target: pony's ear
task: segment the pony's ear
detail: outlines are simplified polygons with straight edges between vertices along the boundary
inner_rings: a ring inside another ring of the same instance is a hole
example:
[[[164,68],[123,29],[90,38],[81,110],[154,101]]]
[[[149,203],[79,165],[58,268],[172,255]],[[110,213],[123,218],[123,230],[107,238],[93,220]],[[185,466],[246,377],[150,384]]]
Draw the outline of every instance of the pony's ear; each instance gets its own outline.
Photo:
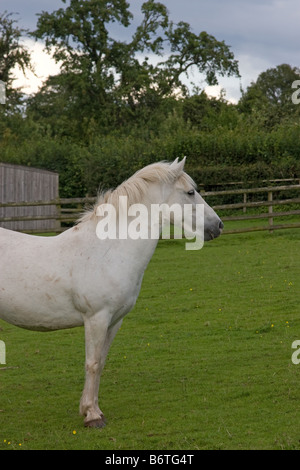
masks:
[[[186,159],[186,155],[182,160],[183,161],[178,162],[178,156],[170,166],[171,169],[175,171],[178,176],[183,172]]]
[[[174,161],[175,162],[172,162],[170,166],[171,168],[175,168],[177,166],[178,162],[178,158],[179,160],[178,156]]]

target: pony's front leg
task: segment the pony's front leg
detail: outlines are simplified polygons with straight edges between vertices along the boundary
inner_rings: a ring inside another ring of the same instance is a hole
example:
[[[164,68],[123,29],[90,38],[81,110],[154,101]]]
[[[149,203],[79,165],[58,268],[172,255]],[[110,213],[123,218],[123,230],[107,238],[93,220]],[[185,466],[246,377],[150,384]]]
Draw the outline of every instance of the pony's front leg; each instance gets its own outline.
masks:
[[[80,413],[85,416],[84,423],[86,427],[101,427],[105,426],[105,419],[103,414],[98,405],[98,397],[100,378],[101,374],[110,345],[114,337],[120,326],[120,323],[109,330],[108,325],[107,316],[101,312],[91,317],[85,319],[85,335],[86,357],[86,373],[85,384],[80,404]]]

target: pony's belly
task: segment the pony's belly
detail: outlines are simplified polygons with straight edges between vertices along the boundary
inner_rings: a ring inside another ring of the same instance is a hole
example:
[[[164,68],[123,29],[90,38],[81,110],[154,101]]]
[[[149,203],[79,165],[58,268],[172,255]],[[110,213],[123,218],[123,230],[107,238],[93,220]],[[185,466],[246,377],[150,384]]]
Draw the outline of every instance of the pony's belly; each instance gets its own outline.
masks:
[[[36,315],[29,312],[22,312],[22,315],[15,312],[4,311],[0,310],[0,318],[8,323],[18,327],[34,331],[52,331],[83,326],[83,321],[80,315],[69,316],[66,318],[58,316],[52,317],[54,316]]]
[[[9,323],[22,328],[38,331],[51,331],[61,329],[71,328],[83,325],[83,319],[79,312],[70,304],[70,306],[61,304],[61,305],[53,300],[36,297],[30,297],[26,299],[14,299],[10,298],[6,300],[0,295],[0,318]]]

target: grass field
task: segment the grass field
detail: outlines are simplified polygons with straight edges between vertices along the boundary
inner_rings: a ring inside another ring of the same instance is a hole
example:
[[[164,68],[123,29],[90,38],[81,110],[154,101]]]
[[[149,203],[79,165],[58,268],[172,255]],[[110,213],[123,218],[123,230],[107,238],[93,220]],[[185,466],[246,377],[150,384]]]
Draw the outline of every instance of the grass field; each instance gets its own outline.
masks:
[[[199,251],[184,251],[184,241],[161,241],[146,272],[140,296],[134,309],[125,320],[111,348],[100,386],[100,405],[109,423],[103,430],[85,429],[78,411],[84,376],[84,329],[77,329],[48,333],[28,332],[0,322],[0,339],[6,343],[6,368],[0,371],[0,449],[137,449],[158,450],[235,449],[300,449],[300,366],[292,363],[292,342],[300,338],[300,229],[224,236],[207,244]]]

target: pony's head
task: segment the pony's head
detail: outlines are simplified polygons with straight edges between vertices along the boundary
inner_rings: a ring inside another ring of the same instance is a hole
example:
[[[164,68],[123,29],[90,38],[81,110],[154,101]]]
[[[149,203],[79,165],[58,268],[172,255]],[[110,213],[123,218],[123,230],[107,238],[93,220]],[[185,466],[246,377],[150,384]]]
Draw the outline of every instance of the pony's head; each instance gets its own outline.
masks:
[[[166,202],[170,206],[178,203],[183,209],[183,214],[185,213],[184,208],[189,209],[185,212],[190,215],[190,220],[184,222],[187,224],[191,224],[195,228],[190,227],[190,230],[193,234],[197,231],[197,227],[204,232],[204,240],[207,241],[211,240],[220,236],[224,227],[224,224],[215,212],[204,200],[201,195],[197,192],[197,188],[196,184],[193,180],[184,170],[186,156],[179,162],[177,157],[177,159],[169,165],[170,173],[174,175],[174,182],[168,198]]]
[[[148,212],[151,207],[159,205],[164,215],[175,225],[184,223],[184,228],[196,236],[201,234],[205,241],[218,237],[221,233],[223,228],[223,223],[211,207],[205,202],[196,189],[196,185],[192,178],[184,171],[186,156],[180,161],[177,159],[172,163],[166,162],[159,162],[151,164],[139,170],[132,176],[121,184],[114,190],[110,190],[100,195],[96,204],[93,209],[85,213],[80,222],[93,219],[100,214],[99,208],[109,205],[114,207],[117,214],[120,208],[120,200],[125,198],[127,207],[133,206],[137,204],[141,204],[147,206]],[[182,216],[186,216],[184,221]]]

